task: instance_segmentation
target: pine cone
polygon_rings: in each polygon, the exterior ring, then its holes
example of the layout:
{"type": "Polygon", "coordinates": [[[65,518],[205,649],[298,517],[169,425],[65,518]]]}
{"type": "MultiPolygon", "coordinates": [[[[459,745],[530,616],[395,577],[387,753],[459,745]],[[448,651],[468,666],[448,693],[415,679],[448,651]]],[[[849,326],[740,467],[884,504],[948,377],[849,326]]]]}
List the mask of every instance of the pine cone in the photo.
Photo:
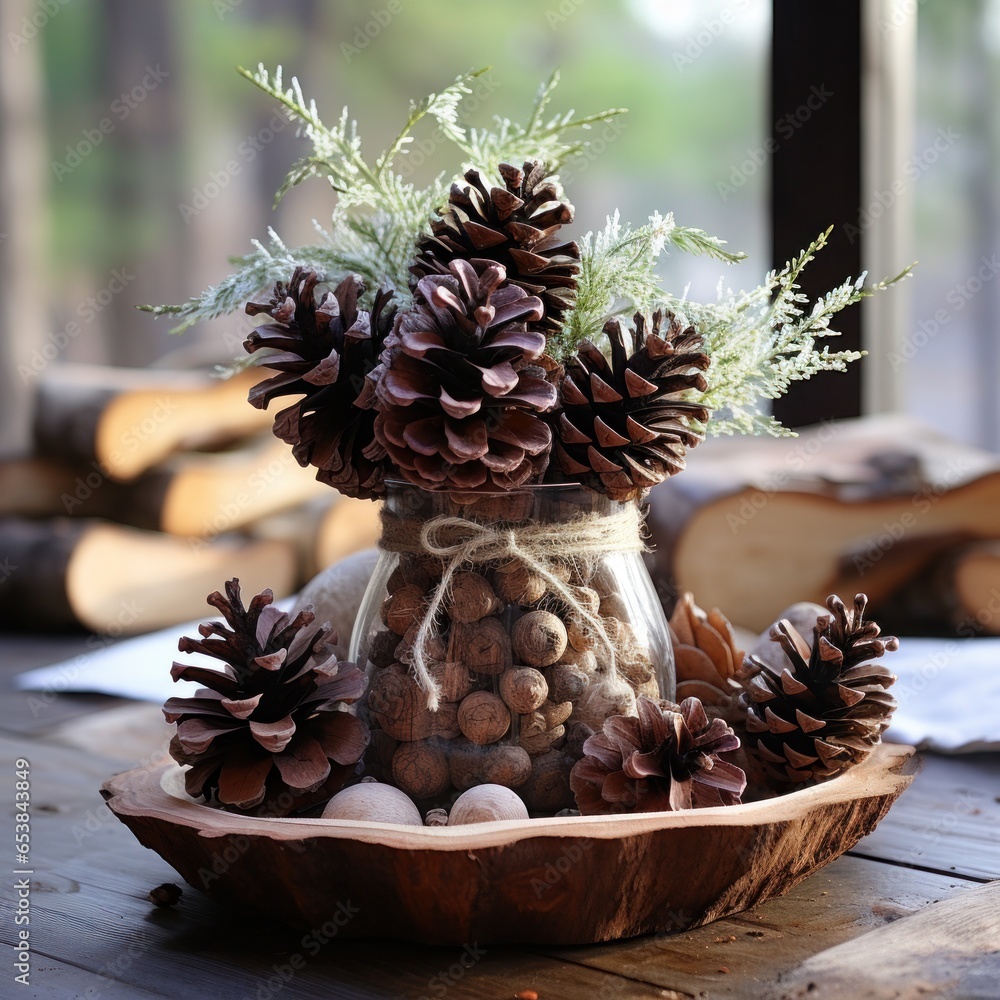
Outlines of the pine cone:
{"type": "Polygon", "coordinates": [[[899,646],[896,637],[881,637],[878,624],[863,619],[868,597],[858,594],[852,611],[834,594],[825,602],[832,613],[817,618],[811,646],[785,618],[770,628],[771,639],[783,649],[783,663],[776,667],[755,656],[748,656],[744,665],[748,673],[739,702],[746,712],[745,725],[749,752],[756,752],[770,779],[784,784],[826,779],[864,760],[879,742],[897,704],[887,690],[897,679],[886,666],[873,661],[899,646]]]}
{"type": "Polygon", "coordinates": [[[218,621],[198,626],[202,639],[180,638],[180,652],[199,652],[227,663],[223,673],[200,666],[174,663],[171,677],[205,684],[193,697],[168,699],[163,708],[167,721],[178,725],[169,752],[179,763],[192,765],[185,775],[186,791],[193,796],[201,796],[237,810],[252,810],[269,797],[269,815],[281,814],[310,803],[309,793],[333,794],[354,771],[369,741],[367,725],[337,707],[357,700],[364,692],[367,680],[354,664],[337,661],[333,649],[337,634],[314,624],[314,615],[307,609],[293,619],[273,606],[270,589],[254,597],[244,609],[237,579],[226,583],[226,597],[216,591],[207,600],[223,614],[229,627],[218,621]]]}
{"type": "Polygon", "coordinates": [[[710,412],[703,406],[688,399],[691,390],[704,391],[707,385],[702,373],[711,364],[693,327],[683,328],[672,314],[653,313],[651,331],[643,314],[635,314],[632,336],[633,352],[628,354],[621,320],[609,320],[604,329],[611,343],[610,364],[597,346],[585,340],[567,366],[561,386],[562,411],[558,417],[554,459],[561,472],[619,501],[641,497],[647,490],[685,467],[685,450],[703,440],[703,435],[691,427],[691,420],[706,421],[710,412]]]}
{"type": "Polygon", "coordinates": [[[500,265],[454,260],[445,275],[430,275],[418,281],[413,308],[397,317],[376,391],[379,407],[374,434],[405,478],[418,485],[459,489],[510,489],[540,478],[547,464],[551,445],[551,428],[535,414],[552,408],[558,399],[551,360],[544,356],[545,336],[527,325],[542,317],[541,301],[515,285],[505,284],[505,270],[500,265]]]}
{"type": "Polygon", "coordinates": [[[670,627],[676,670],[678,699],[694,696],[713,709],[726,710],[739,687],[731,682],[743,660],[744,654],[737,646],[732,626],[726,617],[716,608],[707,613],[697,606],[691,593],[686,591],[679,600],[670,619],[670,627]]]}
{"type": "Polygon", "coordinates": [[[536,328],[548,334],[560,331],[563,316],[575,303],[580,252],[576,242],[561,242],[554,234],[565,224],[573,221],[574,211],[554,181],[547,179],[545,167],[531,160],[520,169],[505,162],[498,169],[505,186],[488,188],[478,170],[470,169],[465,175],[466,185],[453,184],[444,216],[431,222],[431,233],[418,240],[416,259],[410,270],[416,280],[431,274],[448,274],[448,266],[454,259],[466,259],[476,264],[493,261],[504,267],[509,281],[542,300],[544,313],[536,328]]]}
{"type": "Polygon", "coordinates": [[[271,349],[255,358],[254,363],[280,372],[251,389],[249,400],[255,406],[265,409],[274,397],[305,394],[298,402],[276,414],[273,429],[276,436],[293,446],[293,455],[301,466],[313,465],[319,470],[316,478],[348,496],[371,499],[384,494],[384,452],[374,441],[374,413],[365,401],[371,395],[366,380],[377,362],[394,315],[390,292],[379,292],[371,312],[358,309],[358,299],[363,289],[362,280],[351,274],[317,304],[315,292],[321,276],[298,267],[287,286],[279,281],[269,303],[248,303],[245,310],[251,317],[266,312],[275,322],[256,327],[243,344],[248,353],[271,349]]]}
{"type": "Polygon", "coordinates": [[[722,719],[709,720],[699,699],[689,697],[678,706],[657,702],[643,696],[638,699],[638,717],[614,716],[605,720],[602,731],[587,739],[583,747],[584,757],[574,765],[569,781],[582,814],[658,811],[738,804],[746,783],[743,770],[718,758],[720,753],[739,748],[739,739],[722,719]]]}

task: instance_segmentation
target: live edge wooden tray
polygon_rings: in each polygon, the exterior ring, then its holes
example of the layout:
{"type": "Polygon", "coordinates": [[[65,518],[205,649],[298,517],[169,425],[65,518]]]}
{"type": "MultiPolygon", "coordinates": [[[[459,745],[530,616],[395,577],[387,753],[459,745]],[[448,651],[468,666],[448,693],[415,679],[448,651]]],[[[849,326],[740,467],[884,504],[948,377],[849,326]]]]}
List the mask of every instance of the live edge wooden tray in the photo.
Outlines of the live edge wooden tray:
{"type": "Polygon", "coordinates": [[[448,828],[425,828],[342,820],[245,818],[201,805],[184,794],[181,769],[175,765],[143,767],[114,777],[101,788],[110,808],[145,846],[157,852],[192,885],[217,898],[302,927],[317,928],[336,917],[340,937],[370,936],[434,944],[582,944],[689,928],[746,909],[782,893],[853,846],[877,825],[916,771],[913,747],[883,744],[860,766],[825,783],[768,800],[729,807],[623,816],[534,819],[448,828]]]}

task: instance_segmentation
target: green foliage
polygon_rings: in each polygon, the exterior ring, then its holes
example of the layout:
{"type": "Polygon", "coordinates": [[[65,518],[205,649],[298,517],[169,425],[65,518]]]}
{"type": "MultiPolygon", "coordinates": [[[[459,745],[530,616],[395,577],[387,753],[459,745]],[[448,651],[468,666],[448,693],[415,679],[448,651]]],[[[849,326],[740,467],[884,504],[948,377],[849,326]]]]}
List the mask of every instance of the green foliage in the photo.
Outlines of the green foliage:
{"type": "Polygon", "coordinates": [[[628,223],[622,224],[617,210],[600,233],[587,233],[581,243],[581,263],[575,307],[567,318],[562,335],[549,351],[562,359],[572,353],[580,342],[586,339],[597,341],[606,321],[614,316],[631,315],[637,311],[650,312],[662,292],[655,270],[659,258],[667,244],[689,253],[706,254],[730,264],[744,259],[745,255],[726,251],[722,240],[709,236],[701,230],[678,226],[671,212],[664,216],[657,212],[650,216],[647,225],[634,231],[628,223]]]}
{"type": "Polygon", "coordinates": [[[831,351],[828,344],[817,347],[818,339],[839,336],[839,332],[830,328],[831,319],[844,308],[911,275],[912,265],[896,276],[865,289],[863,273],[856,281],[849,280],[810,303],[797,282],[802,270],[826,244],[829,229],[780,271],[771,271],[761,285],[746,292],[721,291],[716,303],[700,304],[669,296],[661,304],[685,317],[700,332],[712,364],[706,375],[709,387],[700,399],[714,414],[706,430],[717,435],[741,433],[789,436],[793,433],[760,409],[760,401],[776,399],[787,391],[792,382],[810,378],[815,373],[828,370],[843,371],[848,363],[858,360],[865,352],[831,351]]]}
{"type": "Polygon", "coordinates": [[[459,120],[461,100],[472,92],[471,85],[486,69],[459,76],[449,87],[411,104],[407,118],[393,142],[371,163],[365,158],[356,123],[345,106],[336,125],[328,126],[321,119],[314,100],[307,100],[296,78],[285,88],[280,67],[272,75],[261,65],[253,72],[240,68],[239,73],[280,104],[289,119],[311,143],[312,152],[293,166],[276,195],[276,203],[292,188],[311,176],[325,177],[337,194],[329,227],[316,223],[320,244],[290,249],[271,229],[269,247],[255,241],[253,254],[235,259],[236,273],[181,305],[140,307],[156,315],[174,315],[182,320],[173,330],[178,333],[200,320],[214,318],[239,309],[244,302],[266,291],[275,280],[287,277],[297,264],[314,268],[334,282],[350,272],[365,278],[368,303],[378,288],[394,287],[401,305],[408,303],[408,268],[417,239],[446,200],[452,177],[442,173],[424,189],[410,183],[392,166],[413,140],[411,131],[424,117],[436,120],[441,137],[465,154],[463,169],[472,165],[491,178],[502,160],[519,163],[530,158],[543,159],[553,168],[586,145],[567,141],[564,134],[620,113],[615,109],[577,118],[572,111],[546,119],[545,111],[558,80],[557,73],[540,89],[526,125],[497,117],[494,129],[466,129],[459,120]]]}

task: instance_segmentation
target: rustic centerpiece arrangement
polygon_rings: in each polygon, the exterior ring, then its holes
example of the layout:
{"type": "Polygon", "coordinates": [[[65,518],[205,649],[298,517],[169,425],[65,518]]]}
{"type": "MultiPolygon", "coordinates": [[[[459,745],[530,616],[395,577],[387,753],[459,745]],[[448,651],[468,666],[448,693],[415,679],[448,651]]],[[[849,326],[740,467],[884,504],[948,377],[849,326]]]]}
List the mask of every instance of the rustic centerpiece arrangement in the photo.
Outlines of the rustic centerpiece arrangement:
{"type": "MultiPolygon", "coordinates": [[[[737,262],[721,241],[656,212],[637,230],[610,215],[604,230],[575,241],[565,233],[575,214],[558,180],[558,168],[582,147],[567,135],[620,112],[545,117],[556,79],[543,86],[526,125],[500,119],[492,129],[467,129],[458,114],[476,73],[412,106],[402,133],[371,163],[346,112],[329,128],[299,90],[262,69],[245,75],[280,103],[314,145],[278,194],[311,175],[327,176],[338,197],[319,245],[290,249],[273,232],[230,278],[182,306],[153,308],[191,322],[244,307],[259,322],[246,340],[247,362],[271,371],[249,394],[259,408],[285,397],[272,429],[319,478],[347,495],[383,501],[380,553],[343,661],[334,650],[337,639],[311,609],[283,615],[266,592],[245,603],[236,580],[209,600],[225,617],[180,646],[224,661],[223,671],[176,663],[173,675],[204,685],[194,697],[170,699],[164,711],[177,728],[171,755],[189,770],[163,781],[169,796],[178,788],[239,830],[282,841],[322,824],[325,862],[347,876],[345,837],[361,841],[356,858],[392,857],[406,845],[382,828],[424,827],[406,853],[472,850],[458,827],[494,821],[501,846],[537,866],[568,836],[625,842],[661,829],[630,814],[701,811],[706,819],[670,823],[670,840],[739,811],[869,762],[892,713],[891,673],[874,661],[896,644],[865,618],[865,597],[783,618],[746,658],[722,612],[704,612],[685,594],[669,622],[643,564],[643,501],[651,487],[684,469],[686,452],[711,432],[788,433],[759,404],[819,370],[838,370],[861,355],[817,346],[837,312],[870,292],[850,280],[808,306],[796,278],[826,237],[754,289],[703,306],[661,289],[654,268],[667,247],[737,262]],[[424,117],[457,149],[458,173],[417,189],[395,165],[424,117]]],[[[896,759],[882,775],[890,790],[845,824],[845,840],[789,872],[787,885],[854,842],[903,787],[896,759]]],[[[542,937],[547,940],[586,940],[667,927],[651,899],[634,919],[542,937]]],[[[788,814],[802,819],[855,801],[846,794],[806,798],[788,814]]],[[[425,940],[449,940],[411,914],[396,931],[425,940]]],[[[112,782],[113,806],[127,822],[136,812],[112,782]]],[[[726,862],[719,867],[726,885],[748,873],[726,862]]],[[[186,820],[172,826],[171,844],[189,839],[186,820]]],[[[289,915],[315,914],[314,902],[298,901],[289,915]]],[[[707,920],[726,910],[721,904],[692,916],[707,920]]],[[[732,909],[762,896],[728,896],[732,909]]],[[[443,921],[443,910],[425,904],[424,916],[443,921]]],[[[623,856],[601,849],[602,866],[623,856]]],[[[773,816],[746,820],[770,829],[773,816]]]]}

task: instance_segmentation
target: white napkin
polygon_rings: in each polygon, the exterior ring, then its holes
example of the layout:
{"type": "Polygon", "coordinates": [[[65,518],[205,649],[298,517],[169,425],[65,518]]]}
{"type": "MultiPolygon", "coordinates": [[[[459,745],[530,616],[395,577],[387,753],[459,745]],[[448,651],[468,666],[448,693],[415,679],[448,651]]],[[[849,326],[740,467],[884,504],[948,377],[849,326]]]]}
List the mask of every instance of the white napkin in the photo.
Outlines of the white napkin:
{"type": "Polygon", "coordinates": [[[1000,638],[951,639],[901,638],[899,651],[886,654],[883,662],[900,677],[892,690],[899,704],[885,738],[893,742],[910,743],[922,748],[948,753],[1000,750],[1000,638]]]}
{"type": "MultiPolygon", "coordinates": [[[[892,690],[899,704],[885,739],[948,753],[1000,750],[1000,638],[953,639],[903,638],[898,652],[887,654],[884,661],[900,678],[892,690]]],[[[169,667],[175,658],[197,662],[198,656],[178,656],[177,641],[181,635],[196,635],[197,621],[116,643],[98,651],[89,652],[59,664],[26,672],[14,678],[16,688],[47,692],[88,691],[160,703],[174,695],[189,695],[196,685],[170,680],[169,667]]],[[[295,601],[289,598],[278,605],[287,611],[295,601]]]]}

